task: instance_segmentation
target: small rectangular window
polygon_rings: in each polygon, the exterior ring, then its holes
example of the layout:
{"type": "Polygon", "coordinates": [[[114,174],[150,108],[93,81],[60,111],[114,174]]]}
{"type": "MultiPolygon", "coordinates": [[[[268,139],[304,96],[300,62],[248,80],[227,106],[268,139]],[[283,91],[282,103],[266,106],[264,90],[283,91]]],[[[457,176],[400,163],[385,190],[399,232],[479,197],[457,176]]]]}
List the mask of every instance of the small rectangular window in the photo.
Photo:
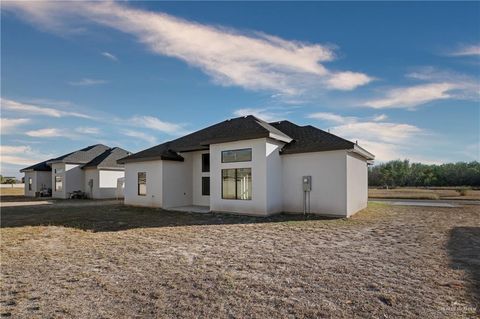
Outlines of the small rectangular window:
{"type": "Polygon", "coordinates": [[[32,184],[33,182],[31,176],[28,181],[28,190],[31,191],[32,189],[32,184]]]}
{"type": "Polygon", "coordinates": [[[63,181],[62,176],[55,176],[55,191],[60,192],[58,191],[62,191],[63,187],[63,181]]]}
{"type": "Polygon", "coordinates": [[[209,196],[210,194],[210,177],[202,177],[202,195],[205,196],[209,196]]]}
{"type": "Polygon", "coordinates": [[[232,150],[222,151],[222,163],[240,162],[251,161],[252,159],[252,149],[250,148],[246,148],[248,149],[244,149],[232,150]]]}
{"type": "Polygon", "coordinates": [[[143,196],[147,195],[146,194],[146,172],[138,172],[138,176],[137,174],[138,180],[138,195],[143,196]]]}
{"type": "Polygon", "coordinates": [[[252,200],[252,179],[251,168],[241,168],[237,169],[222,169],[222,199],[252,200]]]}
{"type": "Polygon", "coordinates": [[[202,172],[210,172],[210,154],[206,153],[208,154],[202,154],[202,172]]]}

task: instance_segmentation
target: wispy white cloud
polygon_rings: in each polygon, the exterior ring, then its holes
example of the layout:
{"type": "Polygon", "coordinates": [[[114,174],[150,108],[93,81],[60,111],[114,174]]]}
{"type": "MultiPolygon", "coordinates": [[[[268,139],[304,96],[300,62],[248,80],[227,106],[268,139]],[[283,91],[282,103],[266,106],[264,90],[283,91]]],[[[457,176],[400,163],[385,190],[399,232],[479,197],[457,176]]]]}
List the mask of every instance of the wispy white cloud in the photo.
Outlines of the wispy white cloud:
{"type": "Polygon", "coordinates": [[[6,118],[2,117],[1,119],[0,117],[0,130],[2,135],[10,134],[14,133],[17,127],[26,124],[30,122],[30,119],[24,118],[6,118]]]}
{"type": "Polygon", "coordinates": [[[143,128],[147,128],[165,133],[172,135],[178,135],[182,134],[185,130],[183,125],[164,121],[152,116],[135,116],[128,120],[128,123],[143,128]]]}
{"type": "Polygon", "coordinates": [[[429,84],[424,84],[407,87],[397,88],[387,91],[384,97],[368,100],[363,104],[366,106],[378,109],[387,108],[411,108],[434,101],[452,98],[450,92],[458,86],[452,83],[431,83],[429,84]]]}
{"type": "Polygon", "coordinates": [[[18,145],[14,146],[8,145],[0,145],[0,158],[1,166],[4,166],[4,164],[23,165],[32,165],[41,161],[47,160],[52,157],[51,154],[46,154],[38,151],[29,146],[25,145],[18,145]]]}
{"type": "Polygon", "coordinates": [[[74,131],[80,134],[92,134],[97,135],[101,133],[101,131],[99,128],[93,127],[77,127],[74,131]]]}
{"type": "Polygon", "coordinates": [[[379,114],[381,115],[377,115],[373,117],[373,121],[379,122],[384,121],[389,117],[385,114],[379,114]]]}
{"type": "Polygon", "coordinates": [[[99,79],[96,79],[84,78],[78,81],[71,81],[67,83],[73,86],[92,86],[97,85],[104,84],[108,83],[108,81],[99,79]]]}
{"type": "Polygon", "coordinates": [[[275,109],[271,108],[241,108],[243,109],[238,109],[234,111],[234,115],[237,116],[243,116],[252,115],[263,120],[267,122],[273,122],[281,120],[284,120],[289,113],[290,112],[284,111],[279,111],[275,109]]]}
{"type": "Polygon", "coordinates": [[[37,115],[47,116],[59,118],[68,116],[72,117],[76,117],[88,119],[92,119],[92,117],[88,115],[82,113],[71,111],[67,111],[55,108],[49,107],[45,107],[37,105],[25,103],[20,102],[3,98],[1,98],[1,106],[3,111],[7,110],[9,111],[18,112],[22,114],[37,115]]]}
{"type": "Polygon", "coordinates": [[[448,53],[450,54],[447,55],[454,56],[480,56],[480,44],[475,44],[471,45],[463,45],[459,47],[455,50],[448,53]]]}
{"type": "Polygon", "coordinates": [[[132,137],[135,138],[140,139],[147,142],[149,145],[153,145],[156,144],[156,140],[157,141],[155,137],[144,132],[133,130],[123,130],[122,133],[123,134],[126,136],[132,137]]]}
{"type": "Polygon", "coordinates": [[[363,118],[351,116],[344,116],[333,113],[325,113],[319,112],[308,115],[307,117],[317,119],[334,125],[329,130],[335,134],[352,141],[358,141],[360,145],[375,155],[377,160],[384,161],[408,157],[412,157],[411,145],[414,139],[426,134],[422,129],[416,126],[403,123],[381,122],[387,118],[385,116],[370,118],[363,118]]]}
{"type": "Polygon", "coordinates": [[[107,58],[113,61],[116,61],[117,63],[118,59],[115,55],[114,55],[111,53],[107,52],[103,52],[100,54],[107,58]]]}
{"type": "Polygon", "coordinates": [[[374,78],[362,73],[354,72],[346,71],[348,72],[344,72],[332,73],[331,76],[326,80],[327,84],[330,88],[340,90],[344,90],[348,91],[367,84],[374,80],[374,78]]]}
{"type": "Polygon", "coordinates": [[[36,2],[33,6],[26,2],[8,2],[3,6],[8,10],[12,10],[18,13],[29,22],[52,30],[63,29],[62,24],[78,23],[79,20],[94,22],[133,35],[153,53],[180,59],[193,66],[200,68],[218,84],[239,86],[251,90],[266,90],[283,93],[289,96],[302,94],[307,90],[333,89],[350,90],[370,82],[372,78],[364,74],[350,71],[328,70],[323,64],[334,59],[335,54],[331,45],[312,44],[286,40],[259,32],[242,32],[230,28],[201,24],[178,18],[162,13],[136,9],[124,4],[111,1],[105,2],[78,2],[60,3],[56,2],[54,6],[47,2],[36,2]]]}
{"type": "Polygon", "coordinates": [[[402,108],[413,109],[418,106],[436,101],[449,99],[468,100],[478,100],[480,96],[480,83],[479,79],[468,75],[446,70],[441,70],[434,67],[421,67],[407,74],[406,77],[413,80],[427,82],[409,86],[386,89],[384,94],[379,97],[373,98],[363,102],[363,106],[379,109],[388,108],[402,108]]]}
{"type": "Polygon", "coordinates": [[[319,120],[323,120],[334,123],[341,124],[347,123],[356,121],[354,117],[347,117],[332,113],[326,112],[318,112],[310,114],[306,117],[319,120]]]}
{"type": "Polygon", "coordinates": [[[65,136],[63,131],[59,129],[55,128],[44,128],[42,129],[32,130],[25,132],[25,134],[31,137],[47,138],[56,137],[60,137],[65,136]]]}

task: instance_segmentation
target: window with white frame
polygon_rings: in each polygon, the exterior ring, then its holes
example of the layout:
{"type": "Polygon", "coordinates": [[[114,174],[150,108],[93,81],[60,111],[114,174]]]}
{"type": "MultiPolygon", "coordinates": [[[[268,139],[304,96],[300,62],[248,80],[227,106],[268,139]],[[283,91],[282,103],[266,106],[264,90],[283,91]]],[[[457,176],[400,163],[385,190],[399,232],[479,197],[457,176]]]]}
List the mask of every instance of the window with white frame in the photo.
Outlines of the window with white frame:
{"type": "Polygon", "coordinates": [[[32,189],[32,187],[33,181],[31,177],[29,177],[28,182],[28,190],[31,191],[32,189]]]}

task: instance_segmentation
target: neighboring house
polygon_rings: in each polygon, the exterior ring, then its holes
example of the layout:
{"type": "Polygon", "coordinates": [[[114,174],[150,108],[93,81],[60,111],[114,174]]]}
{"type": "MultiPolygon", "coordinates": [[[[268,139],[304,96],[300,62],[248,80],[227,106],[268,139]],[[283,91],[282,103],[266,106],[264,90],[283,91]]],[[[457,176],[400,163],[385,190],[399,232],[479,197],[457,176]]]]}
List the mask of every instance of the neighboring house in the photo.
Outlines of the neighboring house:
{"type": "Polygon", "coordinates": [[[41,191],[51,189],[52,187],[51,168],[46,161],[21,169],[20,172],[25,173],[24,182],[24,190],[25,196],[34,197],[38,196],[41,191]]]}
{"type": "Polygon", "coordinates": [[[28,183],[31,175],[38,176],[39,171],[34,169],[37,166],[45,169],[42,176],[42,180],[48,180],[48,188],[52,188],[52,198],[69,198],[70,194],[75,191],[82,191],[87,193],[88,197],[96,199],[122,197],[117,190],[118,180],[124,178],[124,170],[122,165],[117,164],[117,160],[130,154],[129,152],[120,148],[111,148],[101,144],[97,144],[82,149],[35,165],[21,170],[21,172],[25,172],[26,196],[36,196],[35,191],[26,191],[30,189],[28,183]]]}
{"type": "Polygon", "coordinates": [[[105,198],[110,198],[123,197],[123,185],[124,169],[123,165],[117,163],[117,160],[129,155],[129,151],[116,147],[115,148],[109,149],[86,164],[82,166],[85,176],[85,182],[84,189],[90,198],[96,199],[105,198]],[[119,190],[118,180],[121,179],[122,183],[119,190]]]}
{"type": "Polygon", "coordinates": [[[209,210],[263,216],[283,212],[300,213],[304,211],[325,215],[347,217],[366,207],[368,195],[367,164],[374,156],[356,144],[311,126],[299,126],[288,121],[268,123],[253,116],[246,116],[225,121],[190,134],[131,155],[118,161],[125,166],[125,204],[173,209],[185,206],[207,206],[209,210]],[[308,194],[304,192],[304,177],[310,180],[311,190],[308,194]]]}

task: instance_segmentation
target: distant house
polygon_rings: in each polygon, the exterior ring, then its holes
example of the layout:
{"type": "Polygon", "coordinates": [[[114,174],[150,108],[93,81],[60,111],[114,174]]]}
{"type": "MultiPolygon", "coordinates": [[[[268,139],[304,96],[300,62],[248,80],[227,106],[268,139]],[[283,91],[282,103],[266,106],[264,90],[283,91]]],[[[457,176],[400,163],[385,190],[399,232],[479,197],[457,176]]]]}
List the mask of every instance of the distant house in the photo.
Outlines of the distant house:
{"type": "Polygon", "coordinates": [[[118,163],[125,164],[125,204],[173,209],[184,209],[190,206],[203,206],[206,210],[263,216],[283,212],[301,213],[305,211],[324,215],[347,217],[366,207],[368,194],[367,163],[375,157],[359,145],[309,125],[303,127],[287,121],[268,123],[253,116],[247,116],[227,120],[182,137],[119,159],[118,163]]]}
{"type": "Polygon", "coordinates": [[[25,174],[24,179],[25,196],[32,197],[38,196],[39,192],[52,188],[52,181],[51,166],[47,165],[47,161],[44,161],[25,168],[19,171],[25,174]]]}
{"type": "Polygon", "coordinates": [[[21,170],[25,174],[25,196],[38,196],[38,192],[43,188],[52,188],[52,198],[69,198],[70,194],[75,191],[81,191],[86,193],[91,198],[97,199],[104,198],[112,198],[124,195],[117,193],[118,180],[124,177],[124,170],[123,165],[118,164],[117,160],[129,155],[129,152],[120,148],[111,148],[101,144],[96,144],[46,161],[21,170]],[[30,188],[30,177],[34,186],[30,188]]]}

